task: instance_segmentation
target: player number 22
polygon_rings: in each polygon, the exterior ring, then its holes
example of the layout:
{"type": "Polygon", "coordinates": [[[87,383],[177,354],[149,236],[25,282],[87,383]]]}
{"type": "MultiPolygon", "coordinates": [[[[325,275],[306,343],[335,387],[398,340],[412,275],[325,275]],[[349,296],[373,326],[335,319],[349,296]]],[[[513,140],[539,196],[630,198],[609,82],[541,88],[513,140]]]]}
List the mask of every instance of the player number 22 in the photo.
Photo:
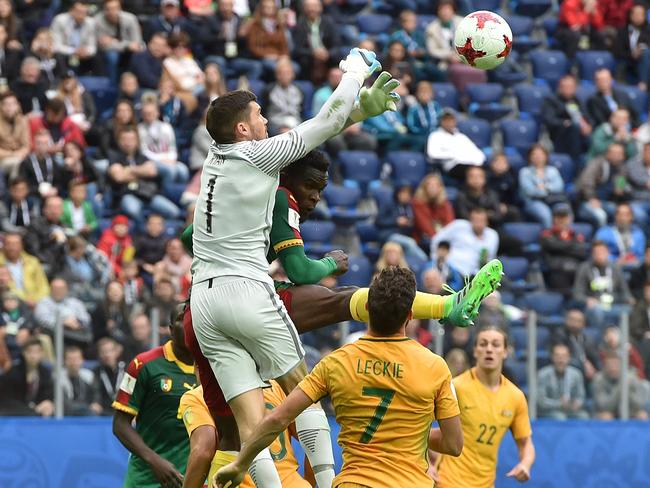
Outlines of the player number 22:
{"type": "Polygon", "coordinates": [[[380,397],[380,402],[375,411],[373,416],[361,436],[360,442],[365,444],[369,443],[372,439],[382,421],[395,394],[394,390],[370,387],[363,387],[362,392],[362,396],[380,397]]]}
{"type": "Polygon", "coordinates": [[[493,445],[493,438],[497,430],[496,426],[492,425],[487,425],[482,423],[479,425],[480,433],[477,439],[477,442],[489,445],[493,445]],[[487,439],[484,439],[484,437],[487,434],[487,439]]]}

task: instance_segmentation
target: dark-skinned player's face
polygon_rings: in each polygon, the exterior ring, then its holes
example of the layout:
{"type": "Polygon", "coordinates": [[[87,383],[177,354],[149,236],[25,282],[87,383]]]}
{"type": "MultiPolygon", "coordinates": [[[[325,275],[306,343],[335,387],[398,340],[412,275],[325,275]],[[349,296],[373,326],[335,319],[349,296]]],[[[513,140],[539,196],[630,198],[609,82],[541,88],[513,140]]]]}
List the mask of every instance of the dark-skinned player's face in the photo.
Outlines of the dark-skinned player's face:
{"type": "Polygon", "coordinates": [[[183,322],[184,312],[184,305],[179,303],[176,307],[175,321],[171,324],[170,329],[171,338],[175,346],[189,353],[185,343],[183,322]]]}
{"type": "Polygon", "coordinates": [[[307,168],[301,175],[292,175],[285,178],[283,183],[292,193],[298,204],[300,211],[300,216],[301,222],[306,221],[315,208],[321,197],[321,194],[327,185],[328,181],[328,173],[312,168],[307,168]]]}

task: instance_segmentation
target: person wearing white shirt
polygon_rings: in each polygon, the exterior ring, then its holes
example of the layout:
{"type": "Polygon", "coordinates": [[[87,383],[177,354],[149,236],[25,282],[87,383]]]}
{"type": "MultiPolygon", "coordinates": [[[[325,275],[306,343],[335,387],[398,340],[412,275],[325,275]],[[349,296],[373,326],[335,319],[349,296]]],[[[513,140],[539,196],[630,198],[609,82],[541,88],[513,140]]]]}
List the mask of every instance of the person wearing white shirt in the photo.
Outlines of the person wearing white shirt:
{"type": "Polygon", "coordinates": [[[439,128],[429,135],[427,143],[427,156],[431,159],[441,164],[444,171],[452,176],[456,178],[463,179],[464,173],[468,166],[482,166],[486,159],[484,154],[474,143],[471,139],[457,129],[456,113],[453,109],[447,108],[442,111],[439,128]]]}
{"type": "Polygon", "coordinates": [[[81,1],[74,1],[67,13],[62,13],[54,17],[50,27],[54,45],[54,51],[67,57],[68,66],[78,73],[93,74],[99,74],[99,67],[97,63],[97,38],[94,19],[88,16],[88,5],[81,1]]]}
{"type": "Polygon", "coordinates": [[[470,211],[469,220],[459,219],[453,221],[438,231],[431,243],[431,256],[434,256],[439,242],[446,241],[450,243],[450,252],[447,259],[447,263],[464,275],[471,276],[475,274],[483,264],[496,257],[499,245],[499,237],[496,231],[488,227],[488,219],[486,209],[476,207],[470,211]]]}

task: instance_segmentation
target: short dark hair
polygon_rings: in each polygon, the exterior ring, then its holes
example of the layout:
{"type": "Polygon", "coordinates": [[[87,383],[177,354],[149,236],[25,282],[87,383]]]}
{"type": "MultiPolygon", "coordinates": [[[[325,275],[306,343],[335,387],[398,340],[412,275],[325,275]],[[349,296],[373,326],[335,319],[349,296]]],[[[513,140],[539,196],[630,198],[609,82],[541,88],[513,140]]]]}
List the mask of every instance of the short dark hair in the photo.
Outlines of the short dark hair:
{"type": "Polygon", "coordinates": [[[592,249],[593,249],[597,247],[604,247],[608,249],[609,251],[609,247],[605,241],[597,239],[596,239],[592,241],[592,249]]]}
{"type": "Polygon", "coordinates": [[[188,34],[182,31],[171,34],[168,38],[168,44],[171,49],[175,49],[177,47],[190,47],[190,38],[188,34]]]}
{"type": "Polygon", "coordinates": [[[375,278],[370,286],[368,298],[368,305],[370,328],[377,333],[386,336],[396,334],[406,321],[412,307],[416,292],[416,283],[415,276],[410,269],[391,266],[381,271],[375,278]]]}
{"type": "Polygon", "coordinates": [[[474,346],[478,346],[478,341],[480,334],[487,331],[492,331],[490,330],[496,331],[502,335],[504,340],[504,348],[508,349],[508,335],[506,331],[502,328],[497,325],[493,324],[487,324],[489,325],[480,326],[476,332],[474,339],[474,346]]]}
{"type": "Polygon", "coordinates": [[[14,92],[10,91],[6,91],[0,95],[0,103],[9,98],[13,98],[17,99],[17,95],[14,92]]]}
{"type": "Polygon", "coordinates": [[[252,92],[245,90],[236,90],[219,97],[212,101],[208,109],[206,120],[206,127],[208,132],[214,141],[218,144],[235,143],[234,126],[243,120],[248,116],[250,107],[250,102],[254,102],[258,99],[252,92]]]}
{"type": "Polygon", "coordinates": [[[37,346],[43,349],[43,346],[40,340],[36,337],[31,337],[24,343],[21,349],[23,351],[33,346],[37,346]]]}
{"type": "Polygon", "coordinates": [[[69,345],[65,347],[64,351],[64,355],[68,354],[69,353],[79,352],[82,356],[83,357],[83,351],[80,346],[74,345],[69,345]]]}
{"type": "Polygon", "coordinates": [[[471,208],[469,212],[470,214],[475,213],[487,214],[487,210],[483,207],[480,207],[479,206],[471,208]]]}
{"type": "Polygon", "coordinates": [[[451,246],[449,241],[443,241],[445,240],[441,241],[440,241],[437,246],[438,249],[443,248],[449,250],[451,246]]]}
{"type": "Polygon", "coordinates": [[[66,113],[66,107],[64,101],[60,98],[56,97],[48,100],[45,105],[45,109],[57,114],[66,113]]]}
{"type": "Polygon", "coordinates": [[[29,185],[29,183],[26,178],[20,176],[16,176],[16,177],[11,178],[9,182],[9,186],[10,188],[18,185],[21,184],[29,185]]]}
{"type": "Polygon", "coordinates": [[[284,169],[281,175],[291,177],[303,175],[307,169],[312,168],[318,171],[327,172],[330,166],[330,161],[328,156],[323,151],[317,150],[313,150],[284,169]]]}

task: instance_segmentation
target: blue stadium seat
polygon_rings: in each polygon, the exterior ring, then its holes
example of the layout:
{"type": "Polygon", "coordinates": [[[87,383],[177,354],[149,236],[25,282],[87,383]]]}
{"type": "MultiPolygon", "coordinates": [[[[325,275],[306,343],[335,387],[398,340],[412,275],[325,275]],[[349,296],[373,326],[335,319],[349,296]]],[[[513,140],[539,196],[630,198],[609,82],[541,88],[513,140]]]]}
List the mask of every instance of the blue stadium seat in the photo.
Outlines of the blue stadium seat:
{"type": "Polygon", "coordinates": [[[389,33],[394,20],[390,15],[376,14],[364,14],[357,16],[357,25],[361,33],[372,35],[384,34],[389,33]]]}
{"type": "Polygon", "coordinates": [[[377,207],[388,206],[393,202],[394,198],[394,190],[391,186],[379,185],[381,186],[374,187],[370,189],[370,193],[371,197],[375,200],[377,207]]]}
{"type": "Polygon", "coordinates": [[[613,55],[608,51],[579,51],[576,53],[576,57],[580,78],[583,80],[593,80],[593,75],[598,69],[607,68],[613,73],[615,68],[615,61],[613,55]]]}
{"type": "Polygon", "coordinates": [[[101,116],[113,109],[117,98],[117,88],[111,83],[110,79],[106,77],[87,76],[83,76],[78,78],[79,81],[83,86],[92,96],[96,106],[97,113],[101,116]]]}
{"type": "Polygon", "coordinates": [[[577,87],[576,93],[576,97],[582,104],[586,104],[589,97],[590,97],[597,91],[593,83],[589,82],[581,81],[577,87]]]}
{"type": "Polygon", "coordinates": [[[504,91],[504,87],[500,84],[496,83],[476,83],[466,85],[466,92],[469,97],[470,101],[469,111],[478,117],[492,122],[501,118],[507,115],[512,111],[511,107],[501,103],[504,91]]]}
{"type": "Polygon", "coordinates": [[[492,134],[490,123],[485,120],[477,118],[460,119],[457,124],[458,129],[464,134],[468,136],[479,148],[486,148],[491,146],[492,134]]]}
{"type": "Polygon", "coordinates": [[[381,247],[378,231],[374,223],[368,222],[360,222],[355,225],[361,244],[362,252],[374,263],[380,255],[381,247]]]}
{"type": "Polygon", "coordinates": [[[408,151],[391,151],[386,154],[386,159],[392,169],[391,180],[397,185],[407,184],[413,187],[417,186],[425,176],[427,169],[427,164],[423,153],[408,151]]]}
{"type": "Polygon", "coordinates": [[[518,151],[513,148],[505,148],[504,153],[507,157],[510,165],[513,170],[517,173],[522,168],[527,165],[527,161],[518,151]]]}
{"type": "Polygon", "coordinates": [[[417,19],[417,24],[419,29],[426,30],[429,24],[435,20],[436,16],[434,15],[418,14],[417,19]]]}
{"type": "Polygon", "coordinates": [[[364,256],[359,257],[349,257],[349,267],[348,272],[342,275],[338,279],[338,286],[360,286],[364,287],[369,285],[372,277],[372,266],[369,260],[364,256]]]}
{"type": "Polygon", "coordinates": [[[459,107],[459,103],[458,92],[454,85],[450,83],[432,83],[434,94],[434,99],[443,107],[447,107],[452,108],[457,110],[459,107]]]}
{"type": "Polygon", "coordinates": [[[504,233],[517,239],[523,243],[525,251],[534,253],[540,251],[539,238],[543,228],[541,224],[525,222],[511,222],[503,224],[503,231],[504,233]]]}
{"type": "Polygon", "coordinates": [[[173,238],[180,237],[181,233],[187,224],[184,220],[167,220],[165,228],[165,236],[168,238],[173,238]]]}
{"type": "Polygon", "coordinates": [[[300,225],[301,234],[304,242],[305,250],[308,254],[318,258],[335,249],[331,242],[336,228],[335,223],[328,221],[306,221],[300,225]]]}
{"type": "Polygon", "coordinates": [[[526,279],[529,268],[529,263],[527,259],[522,257],[516,257],[500,256],[499,258],[503,265],[504,272],[507,278],[507,282],[511,283],[515,283],[526,279]]]}
{"type": "Polygon", "coordinates": [[[549,164],[555,166],[559,171],[565,183],[565,186],[571,184],[574,180],[576,173],[576,165],[573,160],[568,154],[560,153],[551,153],[549,156],[549,164]]]}
{"type": "Polygon", "coordinates": [[[501,0],[475,0],[471,3],[474,10],[481,10],[496,11],[500,9],[501,0]]]}
{"type": "Polygon", "coordinates": [[[501,128],[503,135],[504,146],[513,148],[519,151],[521,155],[525,155],[531,145],[537,142],[538,138],[538,124],[533,120],[509,119],[501,122],[501,128]]]}
{"type": "Polygon", "coordinates": [[[516,14],[531,17],[539,17],[545,14],[552,6],[552,0],[517,0],[514,2],[514,11],[516,14]]]}
{"type": "Polygon", "coordinates": [[[507,88],[527,80],[528,79],[528,75],[525,70],[521,69],[521,63],[518,51],[511,51],[506,62],[495,69],[489,71],[488,81],[496,82],[507,88]]]}
{"type": "Polygon", "coordinates": [[[513,48],[519,52],[525,53],[537,47],[541,44],[541,40],[532,38],[530,34],[534,31],[534,22],[531,17],[518,15],[510,15],[505,18],[511,29],[513,36],[513,48]]]}
{"type": "Polygon", "coordinates": [[[539,121],[541,113],[541,111],[545,98],[551,95],[551,91],[546,85],[541,85],[519,84],[514,87],[514,91],[516,96],[520,115],[526,118],[532,118],[539,121]]]}
{"type": "Polygon", "coordinates": [[[311,113],[312,109],[312,105],[313,97],[315,90],[313,85],[311,81],[305,80],[295,80],[294,83],[303,93],[304,101],[303,105],[304,109],[302,114],[305,119],[311,118],[313,114],[311,113]]]}
{"type": "MultiPolygon", "coordinates": [[[[259,97],[261,96],[263,92],[266,85],[265,81],[252,79],[248,80],[249,90],[259,97]]],[[[226,81],[226,86],[229,91],[233,91],[237,89],[239,81],[239,79],[235,78],[231,78],[226,81]]]]}
{"type": "Polygon", "coordinates": [[[533,71],[533,77],[538,80],[544,80],[553,90],[561,77],[569,72],[570,64],[568,59],[562,51],[556,50],[536,50],[529,53],[529,58],[531,62],[533,71]]]}
{"type": "Polygon", "coordinates": [[[594,230],[593,226],[589,223],[585,223],[579,222],[581,223],[573,223],[572,226],[573,230],[578,234],[584,236],[586,242],[590,242],[594,234],[594,230]]]}
{"type": "Polygon", "coordinates": [[[550,48],[556,48],[557,42],[554,36],[558,26],[559,22],[558,18],[555,16],[551,16],[546,18],[542,22],[542,26],[546,34],[547,40],[548,40],[548,44],[550,48]]]}
{"type": "MultiPolygon", "coordinates": [[[[512,327],[510,330],[510,335],[514,343],[516,358],[521,361],[525,359],[527,355],[528,341],[528,331],[526,327],[512,327]]],[[[537,353],[538,359],[542,356],[547,356],[550,343],[550,331],[545,327],[537,327],[537,353]]]]}
{"type": "Polygon", "coordinates": [[[323,193],[329,207],[332,220],[336,223],[345,226],[354,224],[359,221],[367,219],[369,216],[367,213],[358,211],[356,208],[361,198],[361,190],[357,187],[353,187],[331,184],[326,187],[323,193]]]}
{"type": "Polygon", "coordinates": [[[648,94],[644,91],[635,86],[623,84],[617,84],[615,87],[625,92],[629,98],[631,102],[631,104],[641,116],[645,116],[648,108],[648,94]]]}
{"type": "Polygon", "coordinates": [[[338,159],[344,178],[357,182],[361,187],[362,192],[365,194],[369,184],[373,181],[379,180],[381,169],[381,163],[376,153],[367,151],[340,151],[338,154],[338,159]]]}
{"type": "MultiPolygon", "coordinates": [[[[515,384],[522,390],[527,388],[528,382],[527,370],[527,366],[526,362],[514,360],[515,361],[508,361],[505,366],[511,371],[515,384]]],[[[516,339],[514,336],[512,341],[516,343],[516,339]]]]}
{"type": "Polygon", "coordinates": [[[563,310],[564,298],[562,294],[554,292],[537,291],[529,294],[524,297],[524,303],[527,309],[534,310],[537,314],[538,325],[547,326],[555,326],[562,325],[564,321],[563,310]]]}

